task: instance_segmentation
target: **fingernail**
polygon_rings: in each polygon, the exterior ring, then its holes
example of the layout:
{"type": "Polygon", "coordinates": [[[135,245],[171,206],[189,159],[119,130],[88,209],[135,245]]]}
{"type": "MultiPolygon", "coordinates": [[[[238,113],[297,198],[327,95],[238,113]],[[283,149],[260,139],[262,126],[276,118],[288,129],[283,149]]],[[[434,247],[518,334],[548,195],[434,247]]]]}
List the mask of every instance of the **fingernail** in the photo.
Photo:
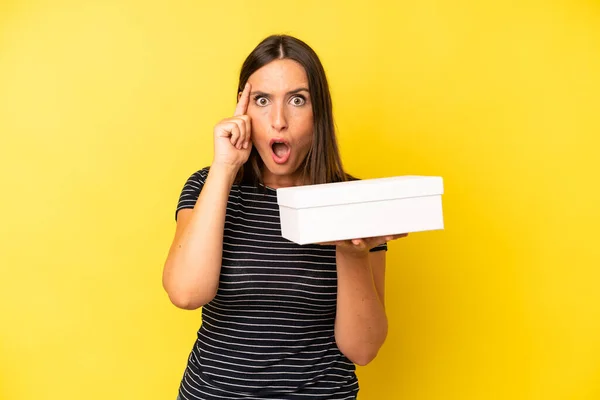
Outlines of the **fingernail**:
{"type": "Polygon", "coordinates": [[[243,146],[245,150],[246,149],[248,148],[248,142],[245,142],[243,146]]]}

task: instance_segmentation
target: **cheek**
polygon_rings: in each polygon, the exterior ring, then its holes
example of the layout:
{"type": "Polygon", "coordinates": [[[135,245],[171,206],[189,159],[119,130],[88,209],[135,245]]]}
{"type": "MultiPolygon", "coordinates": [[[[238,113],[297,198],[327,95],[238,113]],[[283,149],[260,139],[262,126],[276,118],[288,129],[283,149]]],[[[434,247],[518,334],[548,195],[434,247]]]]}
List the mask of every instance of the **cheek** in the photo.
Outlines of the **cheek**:
{"type": "Polygon", "coordinates": [[[312,124],[308,124],[303,131],[297,133],[296,140],[297,145],[301,152],[302,153],[308,153],[313,144],[314,136],[312,124]]]}
{"type": "Polygon", "coordinates": [[[298,126],[298,130],[299,138],[304,145],[309,146],[312,144],[314,133],[314,127],[313,125],[312,112],[311,115],[305,116],[299,122],[298,126]]]}
{"type": "Polygon", "coordinates": [[[308,133],[312,134],[313,128],[313,119],[312,110],[308,109],[299,110],[295,108],[290,114],[290,119],[293,124],[295,131],[303,135],[308,133]]]}

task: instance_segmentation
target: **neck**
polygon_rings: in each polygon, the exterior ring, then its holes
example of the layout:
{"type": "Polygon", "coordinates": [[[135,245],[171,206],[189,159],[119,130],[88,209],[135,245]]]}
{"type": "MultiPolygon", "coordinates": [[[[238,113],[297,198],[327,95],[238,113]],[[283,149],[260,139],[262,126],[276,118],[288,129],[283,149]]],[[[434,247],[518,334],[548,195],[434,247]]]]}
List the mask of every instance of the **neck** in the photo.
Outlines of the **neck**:
{"type": "Polygon", "coordinates": [[[303,185],[302,175],[301,171],[298,171],[293,174],[289,175],[276,175],[270,172],[268,169],[264,168],[262,172],[263,180],[265,185],[274,189],[288,187],[299,186],[303,185]]]}

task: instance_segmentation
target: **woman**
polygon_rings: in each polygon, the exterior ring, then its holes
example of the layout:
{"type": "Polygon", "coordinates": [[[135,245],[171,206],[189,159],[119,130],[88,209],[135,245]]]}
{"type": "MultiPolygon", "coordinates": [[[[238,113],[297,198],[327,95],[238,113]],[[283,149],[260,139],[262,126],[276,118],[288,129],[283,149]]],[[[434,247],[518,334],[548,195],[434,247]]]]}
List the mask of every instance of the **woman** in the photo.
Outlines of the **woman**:
{"type": "Polygon", "coordinates": [[[330,95],[324,70],[316,54],[303,42],[291,36],[266,37],[244,61],[240,76],[237,106],[233,117],[225,119],[214,127],[214,156],[211,165],[192,174],[184,185],[176,211],[177,229],[164,267],[163,284],[173,304],[184,309],[203,308],[201,325],[180,385],[179,398],[185,399],[355,399],[359,391],[354,364],[365,365],[375,358],[387,335],[387,320],[384,305],[384,274],[386,242],[397,237],[359,239],[320,245],[297,245],[281,237],[276,188],[351,180],[343,170],[335,136],[330,95]]]}

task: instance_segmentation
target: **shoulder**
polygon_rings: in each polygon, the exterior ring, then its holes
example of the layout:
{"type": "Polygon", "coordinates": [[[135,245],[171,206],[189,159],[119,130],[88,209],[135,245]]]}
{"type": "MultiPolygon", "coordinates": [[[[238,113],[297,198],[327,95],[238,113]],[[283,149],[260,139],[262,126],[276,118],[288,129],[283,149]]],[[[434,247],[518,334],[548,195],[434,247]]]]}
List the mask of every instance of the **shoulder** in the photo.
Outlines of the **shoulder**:
{"type": "Polygon", "coordinates": [[[188,190],[194,189],[200,191],[202,187],[206,181],[209,171],[210,167],[207,166],[192,173],[188,175],[187,179],[184,184],[182,192],[188,190]]]}
{"type": "Polygon", "coordinates": [[[208,175],[210,167],[208,166],[205,167],[194,172],[188,177],[186,184],[189,183],[193,184],[194,183],[204,184],[208,175]]]}
{"type": "Polygon", "coordinates": [[[180,210],[188,208],[194,208],[196,201],[197,200],[208,175],[209,167],[205,167],[196,171],[189,175],[181,190],[175,213],[175,219],[177,219],[177,215],[180,210]]]}

